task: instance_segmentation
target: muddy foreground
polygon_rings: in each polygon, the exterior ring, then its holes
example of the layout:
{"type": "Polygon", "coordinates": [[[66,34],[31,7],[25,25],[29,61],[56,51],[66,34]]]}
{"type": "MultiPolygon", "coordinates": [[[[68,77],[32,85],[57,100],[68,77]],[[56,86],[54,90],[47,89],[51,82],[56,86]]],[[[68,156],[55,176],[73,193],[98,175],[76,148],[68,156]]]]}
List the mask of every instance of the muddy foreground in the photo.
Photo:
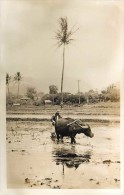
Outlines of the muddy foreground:
{"type": "Polygon", "coordinates": [[[77,135],[76,140],[77,143],[73,145],[70,143],[70,139],[64,137],[64,143],[57,143],[56,138],[51,138],[51,134],[53,131],[53,127],[49,121],[7,121],[7,178],[8,188],[32,188],[55,189],[88,189],[95,188],[93,189],[120,188],[120,147],[119,124],[95,124],[89,123],[94,134],[94,138],[87,138],[84,134],[77,135]]]}

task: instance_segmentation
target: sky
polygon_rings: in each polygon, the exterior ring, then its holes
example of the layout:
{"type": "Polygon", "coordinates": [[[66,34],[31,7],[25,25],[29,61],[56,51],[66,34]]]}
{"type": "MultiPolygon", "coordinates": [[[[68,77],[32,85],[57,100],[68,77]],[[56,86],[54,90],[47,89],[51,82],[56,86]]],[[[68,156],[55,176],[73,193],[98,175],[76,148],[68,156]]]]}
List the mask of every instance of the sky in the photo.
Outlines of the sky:
{"type": "Polygon", "coordinates": [[[7,72],[11,75],[13,75],[17,72],[21,72],[23,77],[22,84],[28,84],[36,86],[37,89],[43,92],[47,93],[50,85],[57,85],[60,92],[62,67],[62,47],[58,48],[56,44],[55,33],[57,29],[59,29],[58,19],[61,17],[67,17],[70,30],[73,25],[79,29],[73,36],[72,44],[66,47],[65,54],[64,90],[66,92],[76,93],[78,89],[78,80],[80,80],[80,91],[84,92],[93,89],[99,90],[113,83],[120,81],[122,70],[122,59],[123,51],[122,47],[123,19],[123,2],[118,0],[113,1],[111,0],[46,0],[14,0],[8,1],[6,0],[1,2],[2,12],[1,14],[2,18],[1,22],[2,30],[2,62],[1,71],[7,72]]]}

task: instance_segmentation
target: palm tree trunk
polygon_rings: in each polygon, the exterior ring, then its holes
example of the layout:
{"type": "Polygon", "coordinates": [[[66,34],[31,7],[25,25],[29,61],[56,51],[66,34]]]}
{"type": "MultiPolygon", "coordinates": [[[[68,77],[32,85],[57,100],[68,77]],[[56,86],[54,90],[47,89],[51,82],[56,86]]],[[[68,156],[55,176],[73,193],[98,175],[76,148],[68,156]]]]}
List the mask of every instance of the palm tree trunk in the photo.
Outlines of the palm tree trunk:
{"type": "Polygon", "coordinates": [[[9,87],[9,83],[7,86],[8,90],[8,96],[10,97],[9,87]]]}
{"type": "Polygon", "coordinates": [[[18,99],[19,93],[19,88],[20,82],[18,80],[18,88],[17,97],[18,99]]]}
{"type": "Polygon", "coordinates": [[[65,59],[65,45],[64,43],[63,50],[63,63],[62,72],[61,85],[61,103],[63,103],[63,83],[64,73],[65,59]]]}
{"type": "Polygon", "coordinates": [[[80,100],[80,91],[79,94],[79,106],[81,101],[80,100]]]}

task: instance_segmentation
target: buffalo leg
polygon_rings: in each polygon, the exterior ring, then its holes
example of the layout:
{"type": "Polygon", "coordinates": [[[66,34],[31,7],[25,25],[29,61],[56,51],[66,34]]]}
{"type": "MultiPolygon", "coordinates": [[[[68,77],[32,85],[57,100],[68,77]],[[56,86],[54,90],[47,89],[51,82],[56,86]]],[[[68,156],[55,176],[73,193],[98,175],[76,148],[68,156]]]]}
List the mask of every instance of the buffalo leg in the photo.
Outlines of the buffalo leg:
{"type": "Polygon", "coordinates": [[[63,142],[63,136],[61,136],[61,142],[63,142]]]}
{"type": "Polygon", "coordinates": [[[57,141],[59,142],[60,137],[61,138],[61,142],[63,142],[63,136],[62,136],[58,134],[57,135],[57,141]]]}
{"type": "Polygon", "coordinates": [[[57,134],[57,140],[59,143],[59,134],[57,134]]]}
{"type": "Polygon", "coordinates": [[[72,136],[71,139],[71,144],[76,143],[75,139],[76,138],[72,136]]]}
{"type": "Polygon", "coordinates": [[[73,141],[75,144],[76,142],[75,137],[73,141]]]}

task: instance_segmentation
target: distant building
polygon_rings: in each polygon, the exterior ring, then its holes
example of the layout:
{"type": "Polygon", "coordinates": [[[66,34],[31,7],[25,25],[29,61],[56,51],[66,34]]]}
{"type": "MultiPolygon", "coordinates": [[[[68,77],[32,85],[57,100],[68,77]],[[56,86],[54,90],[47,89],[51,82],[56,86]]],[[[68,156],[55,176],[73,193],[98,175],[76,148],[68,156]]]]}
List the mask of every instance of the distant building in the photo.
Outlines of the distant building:
{"type": "Polygon", "coordinates": [[[32,102],[31,98],[26,97],[22,97],[20,100],[21,100],[21,104],[31,104],[32,102]]]}
{"type": "Polygon", "coordinates": [[[50,100],[44,100],[44,104],[47,105],[51,105],[52,103],[52,101],[50,100]]]}
{"type": "Polygon", "coordinates": [[[13,103],[13,106],[20,106],[22,104],[18,103],[13,103]]]}

